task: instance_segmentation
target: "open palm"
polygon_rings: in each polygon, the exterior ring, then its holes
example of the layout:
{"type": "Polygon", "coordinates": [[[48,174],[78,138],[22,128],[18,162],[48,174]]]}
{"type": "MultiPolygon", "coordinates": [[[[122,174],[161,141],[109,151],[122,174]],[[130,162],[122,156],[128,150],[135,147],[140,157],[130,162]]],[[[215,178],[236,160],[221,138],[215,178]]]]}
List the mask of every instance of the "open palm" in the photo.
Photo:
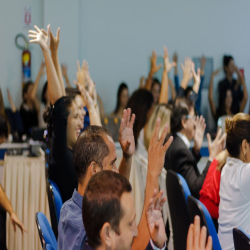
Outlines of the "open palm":
{"type": "MultiPolygon", "coordinates": [[[[34,26],[36,30],[37,31],[33,30],[29,30],[29,35],[27,36],[33,40],[28,41],[31,43],[38,43],[41,47],[43,50],[48,51],[50,47],[50,35],[48,35],[44,34],[42,30],[40,30],[36,25],[34,26]]],[[[47,28],[47,34],[50,34],[50,25],[48,25],[47,28]]]]}
{"type": "Polygon", "coordinates": [[[123,118],[121,122],[119,133],[119,141],[125,157],[129,157],[133,155],[135,151],[135,142],[134,138],[133,127],[135,119],[135,115],[133,114],[131,117],[131,109],[125,109],[123,113],[123,118]]]}

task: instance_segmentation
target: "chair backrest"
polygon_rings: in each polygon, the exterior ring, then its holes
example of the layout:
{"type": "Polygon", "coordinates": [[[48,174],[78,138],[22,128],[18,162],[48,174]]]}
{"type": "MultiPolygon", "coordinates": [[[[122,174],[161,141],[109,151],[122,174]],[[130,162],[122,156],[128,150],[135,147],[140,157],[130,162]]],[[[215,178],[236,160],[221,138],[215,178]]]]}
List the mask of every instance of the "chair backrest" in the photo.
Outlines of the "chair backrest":
{"type": "Polygon", "coordinates": [[[173,231],[174,245],[174,249],[182,250],[186,250],[186,240],[190,222],[187,204],[187,198],[190,194],[190,192],[186,182],[184,178],[178,174],[171,170],[168,170],[167,175],[167,179],[166,183],[167,189],[167,194],[170,213],[172,223],[173,231]]]}
{"type": "Polygon", "coordinates": [[[249,250],[250,248],[250,235],[247,235],[244,231],[243,229],[239,228],[234,228],[233,231],[233,235],[235,250],[240,250],[244,249],[245,250],[249,250]]]}
{"type": "Polygon", "coordinates": [[[43,249],[47,249],[46,247],[48,244],[52,247],[48,248],[48,249],[52,249],[57,250],[57,242],[55,236],[51,227],[46,217],[43,213],[39,212],[37,213],[36,214],[36,222],[41,243],[43,249]]]}
{"type": "Polygon", "coordinates": [[[60,211],[63,204],[60,192],[56,183],[51,180],[47,180],[47,190],[49,205],[51,220],[52,228],[54,232],[56,239],[58,236],[58,225],[60,217],[60,211]]]}
{"type": "Polygon", "coordinates": [[[191,221],[194,221],[194,218],[197,214],[200,218],[201,227],[204,226],[207,228],[207,237],[210,235],[212,237],[213,243],[213,249],[216,250],[221,250],[221,246],[218,237],[217,232],[214,225],[213,221],[207,209],[200,201],[195,198],[191,196],[188,197],[188,202],[189,214],[191,221]]]}

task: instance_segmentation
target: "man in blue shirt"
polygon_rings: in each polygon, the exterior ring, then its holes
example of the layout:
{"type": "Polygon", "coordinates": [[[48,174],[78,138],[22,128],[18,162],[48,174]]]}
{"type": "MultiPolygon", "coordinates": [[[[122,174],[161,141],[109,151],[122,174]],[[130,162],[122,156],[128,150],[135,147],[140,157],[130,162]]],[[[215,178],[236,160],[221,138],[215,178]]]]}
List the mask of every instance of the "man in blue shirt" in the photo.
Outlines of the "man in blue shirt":
{"type": "MultiPolygon", "coordinates": [[[[116,149],[112,138],[109,132],[104,128],[97,126],[90,126],[80,134],[76,143],[74,151],[74,167],[78,177],[78,190],[75,190],[71,199],[64,203],[60,213],[60,218],[58,228],[58,249],[65,250],[81,249],[83,243],[86,238],[86,233],[82,221],[82,202],[85,189],[92,175],[102,170],[111,170],[118,172],[116,165],[116,149]]],[[[133,126],[135,118],[135,114],[131,116],[131,109],[129,109],[124,111],[123,121],[121,122],[120,131],[120,136],[119,140],[123,151],[123,157],[119,169],[120,174],[124,175],[128,180],[129,178],[132,160],[132,156],[135,150],[135,146],[133,132],[133,126]]]]}

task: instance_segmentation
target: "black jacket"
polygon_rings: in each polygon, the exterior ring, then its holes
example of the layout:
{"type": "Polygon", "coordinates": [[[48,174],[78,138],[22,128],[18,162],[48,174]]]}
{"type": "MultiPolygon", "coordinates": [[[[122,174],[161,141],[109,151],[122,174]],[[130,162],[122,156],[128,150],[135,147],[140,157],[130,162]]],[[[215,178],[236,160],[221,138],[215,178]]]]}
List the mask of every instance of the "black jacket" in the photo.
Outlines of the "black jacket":
{"type": "Polygon", "coordinates": [[[207,173],[211,163],[209,160],[204,170],[201,175],[197,167],[197,163],[198,163],[202,155],[198,155],[192,150],[188,149],[182,139],[178,136],[174,134],[174,139],[167,152],[165,158],[165,164],[164,166],[166,170],[172,170],[182,175],[185,179],[189,187],[191,194],[199,200],[199,193],[201,189],[207,173]]]}

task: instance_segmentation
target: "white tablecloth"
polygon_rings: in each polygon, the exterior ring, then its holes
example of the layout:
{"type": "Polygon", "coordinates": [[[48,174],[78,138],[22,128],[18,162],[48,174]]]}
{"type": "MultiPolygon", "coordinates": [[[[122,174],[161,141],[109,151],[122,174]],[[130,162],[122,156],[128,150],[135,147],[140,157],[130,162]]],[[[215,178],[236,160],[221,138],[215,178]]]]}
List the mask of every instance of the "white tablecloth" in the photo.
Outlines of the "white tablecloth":
{"type": "Polygon", "coordinates": [[[18,228],[15,234],[8,214],[6,223],[7,231],[7,248],[11,250],[38,250],[42,249],[37,228],[36,226],[35,217],[36,212],[43,212],[50,222],[50,216],[46,191],[45,170],[45,161],[43,153],[42,156],[37,158],[33,158],[22,156],[9,156],[5,155],[4,162],[4,170],[3,183],[6,194],[10,201],[18,217],[24,224],[28,232],[23,235],[18,228]]]}

